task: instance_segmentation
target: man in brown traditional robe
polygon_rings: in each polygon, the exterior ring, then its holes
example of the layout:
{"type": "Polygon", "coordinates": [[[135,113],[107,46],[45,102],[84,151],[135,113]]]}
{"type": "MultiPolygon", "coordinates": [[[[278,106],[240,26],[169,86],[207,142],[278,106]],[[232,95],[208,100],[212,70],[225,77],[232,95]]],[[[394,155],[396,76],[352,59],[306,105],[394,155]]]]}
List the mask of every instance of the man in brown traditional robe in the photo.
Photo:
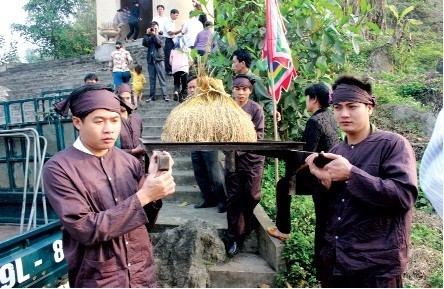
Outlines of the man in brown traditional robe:
{"type": "Polygon", "coordinates": [[[73,115],[73,124],[79,132],[79,137],[73,145],[55,155],[45,164],[43,174],[44,186],[48,199],[63,224],[63,248],[68,267],[69,287],[156,287],[156,274],[151,242],[145,224],[153,221],[146,215],[155,216],[161,205],[162,198],[173,193],[175,189],[175,184],[171,174],[171,168],[165,172],[157,172],[156,155],[152,157],[148,174],[145,179],[140,163],[137,159],[113,145],[120,132],[120,102],[115,94],[100,85],[88,85],[75,90],[67,99],[55,105],[56,112],[66,116],[70,108],[73,115]]]}
{"type": "Polygon", "coordinates": [[[404,137],[398,134],[379,130],[371,124],[369,118],[377,101],[371,93],[371,85],[354,77],[344,76],[334,82],[332,98],[335,118],[340,127],[346,134],[345,140],[332,148],[325,156],[330,162],[324,166],[316,163],[317,153],[311,155],[305,160],[310,170],[302,170],[297,176],[296,190],[300,193],[317,191],[323,200],[324,209],[316,211],[316,217],[325,220],[320,245],[320,262],[318,275],[323,287],[402,287],[402,275],[407,266],[409,238],[413,208],[418,195],[417,184],[416,163],[412,147],[404,137]]]}
{"type": "Polygon", "coordinates": [[[139,139],[142,137],[142,132],[143,128],[142,123],[142,117],[137,113],[133,113],[134,107],[131,102],[132,92],[131,87],[127,84],[124,83],[117,87],[117,92],[119,97],[121,101],[125,102],[126,105],[121,105],[120,113],[121,117],[120,145],[120,148],[124,151],[138,158],[142,165],[142,168],[144,168],[144,149],[143,149],[139,139]]]}
{"type": "MultiPolygon", "coordinates": [[[[254,217],[253,210],[260,201],[261,197],[261,188],[265,157],[247,152],[235,151],[234,155],[235,168],[234,172],[230,171],[231,163],[230,165],[231,158],[226,156],[225,163],[225,177],[227,196],[227,221],[228,225],[227,232],[227,243],[226,248],[227,254],[230,258],[239,253],[240,249],[245,238],[252,231],[252,222],[254,217]]],[[[263,139],[264,133],[264,112],[261,106],[256,102],[249,98],[253,88],[254,80],[244,74],[239,74],[235,76],[232,84],[236,102],[242,109],[250,115],[256,131],[258,140],[263,139]]]]}

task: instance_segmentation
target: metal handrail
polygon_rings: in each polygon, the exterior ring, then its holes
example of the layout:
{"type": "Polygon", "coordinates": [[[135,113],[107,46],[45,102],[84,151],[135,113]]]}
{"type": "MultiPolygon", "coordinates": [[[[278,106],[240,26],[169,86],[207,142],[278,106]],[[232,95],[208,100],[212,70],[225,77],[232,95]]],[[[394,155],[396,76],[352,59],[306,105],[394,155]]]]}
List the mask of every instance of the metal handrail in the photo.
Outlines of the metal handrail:
{"type": "Polygon", "coordinates": [[[12,130],[0,131],[0,135],[7,136],[24,136],[27,140],[27,144],[25,172],[25,183],[23,195],[22,213],[20,223],[20,233],[23,232],[24,221],[26,205],[27,183],[29,160],[30,155],[29,152],[30,139],[28,133],[30,133],[34,141],[34,159],[33,163],[34,167],[33,174],[33,198],[28,223],[27,230],[31,230],[31,223],[35,229],[37,225],[37,197],[40,185],[43,193],[42,199],[45,223],[48,223],[48,220],[46,208],[46,198],[44,197],[43,184],[42,178],[41,178],[43,166],[45,159],[47,147],[47,141],[45,137],[39,135],[39,133],[34,128],[22,128],[12,130]],[[43,151],[41,150],[40,143],[41,139],[43,142],[43,151]]]}
{"type": "Polygon", "coordinates": [[[23,193],[22,202],[22,207],[20,221],[20,233],[23,233],[24,220],[26,208],[26,199],[28,180],[29,155],[30,147],[30,141],[29,137],[26,133],[18,132],[13,132],[9,131],[0,131],[0,136],[11,137],[24,137],[26,140],[26,147],[25,164],[23,193]]]}
{"type": "MultiPolygon", "coordinates": [[[[41,177],[46,153],[47,145],[47,139],[40,135],[39,139],[42,139],[44,143],[43,151],[41,155],[39,153],[38,156],[39,157],[38,164],[37,177],[35,181],[33,200],[30,213],[27,230],[30,230],[31,226],[31,222],[33,221],[33,227],[36,228],[37,210],[37,197],[39,185],[41,185],[43,195],[44,195],[43,186],[43,182],[41,177]]],[[[44,202],[42,207],[46,208],[46,199],[41,198],[44,202]]],[[[48,221],[46,215],[45,217],[45,223],[49,222],[48,221]]]]}

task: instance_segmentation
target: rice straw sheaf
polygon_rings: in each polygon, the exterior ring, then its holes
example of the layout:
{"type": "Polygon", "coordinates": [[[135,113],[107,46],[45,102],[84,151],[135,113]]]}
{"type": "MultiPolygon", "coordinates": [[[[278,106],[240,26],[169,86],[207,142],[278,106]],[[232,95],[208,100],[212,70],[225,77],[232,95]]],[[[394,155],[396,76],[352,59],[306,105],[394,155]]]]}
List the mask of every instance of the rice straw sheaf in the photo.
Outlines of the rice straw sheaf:
{"type": "Polygon", "coordinates": [[[250,116],[234,101],[230,95],[226,93],[221,80],[216,79],[205,75],[197,77],[197,87],[195,93],[171,111],[164,125],[161,138],[163,142],[257,142],[257,137],[256,132],[250,116]]]}

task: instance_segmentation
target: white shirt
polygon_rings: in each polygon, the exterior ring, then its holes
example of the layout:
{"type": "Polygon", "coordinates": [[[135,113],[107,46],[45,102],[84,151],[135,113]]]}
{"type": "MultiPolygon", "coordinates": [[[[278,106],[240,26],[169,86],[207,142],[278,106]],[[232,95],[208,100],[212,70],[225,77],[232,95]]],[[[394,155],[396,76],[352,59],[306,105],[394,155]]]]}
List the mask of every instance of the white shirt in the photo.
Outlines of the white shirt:
{"type": "Polygon", "coordinates": [[[168,36],[168,31],[174,32],[176,31],[175,20],[174,20],[169,17],[164,23],[165,25],[164,29],[164,33],[163,35],[167,38],[174,38],[175,35],[170,36],[169,34],[168,36]]]}
{"type": "Polygon", "coordinates": [[[157,15],[153,17],[152,21],[153,21],[157,22],[159,27],[158,31],[164,31],[165,27],[165,24],[167,20],[168,22],[168,17],[164,16],[161,16],[157,15]]]}
{"type": "Polygon", "coordinates": [[[182,32],[184,36],[185,45],[188,47],[194,46],[194,43],[198,33],[203,30],[203,26],[201,22],[196,18],[198,17],[192,17],[184,23],[182,30],[182,32]]]}
{"type": "Polygon", "coordinates": [[[444,162],[443,144],[444,134],[444,109],[441,109],[436,121],[432,135],[422,158],[419,171],[419,183],[425,195],[431,203],[436,211],[442,219],[443,217],[443,184],[444,180],[443,176],[444,162]]]}
{"type": "Polygon", "coordinates": [[[79,136],[74,143],[73,146],[77,149],[83,152],[88,154],[93,155],[93,153],[88,149],[87,149],[81,141],[79,136]]]}

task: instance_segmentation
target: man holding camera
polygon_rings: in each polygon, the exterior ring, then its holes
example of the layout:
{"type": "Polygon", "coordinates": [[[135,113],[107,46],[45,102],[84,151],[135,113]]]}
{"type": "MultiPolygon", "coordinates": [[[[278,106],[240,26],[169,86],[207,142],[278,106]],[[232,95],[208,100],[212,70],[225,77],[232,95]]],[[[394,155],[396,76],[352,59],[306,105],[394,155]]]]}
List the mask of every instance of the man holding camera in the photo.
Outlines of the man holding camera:
{"type": "Polygon", "coordinates": [[[173,161],[168,153],[154,153],[151,158],[147,176],[136,158],[114,146],[121,128],[121,106],[127,106],[112,91],[109,87],[97,84],[83,86],[75,90],[64,100],[55,104],[54,108],[57,113],[66,117],[71,112],[73,125],[78,130],[79,136],[73,145],[57,153],[46,162],[43,169],[43,184],[47,197],[63,226],[63,251],[68,267],[69,288],[125,288],[136,287],[151,288],[157,285],[155,263],[152,246],[146,225],[151,228],[154,224],[162,204],[161,199],[175,192],[175,183],[171,174],[173,161]],[[168,159],[170,166],[162,172],[156,163],[161,155],[168,159]]]}
{"type": "Polygon", "coordinates": [[[159,28],[158,23],[153,21],[148,29],[146,34],[143,39],[142,44],[143,46],[148,48],[147,53],[147,62],[149,78],[150,88],[150,94],[146,102],[155,101],[156,87],[156,77],[158,77],[161,88],[164,100],[169,101],[166,84],[165,77],[164,55],[165,37],[159,34],[159,28]]]}

